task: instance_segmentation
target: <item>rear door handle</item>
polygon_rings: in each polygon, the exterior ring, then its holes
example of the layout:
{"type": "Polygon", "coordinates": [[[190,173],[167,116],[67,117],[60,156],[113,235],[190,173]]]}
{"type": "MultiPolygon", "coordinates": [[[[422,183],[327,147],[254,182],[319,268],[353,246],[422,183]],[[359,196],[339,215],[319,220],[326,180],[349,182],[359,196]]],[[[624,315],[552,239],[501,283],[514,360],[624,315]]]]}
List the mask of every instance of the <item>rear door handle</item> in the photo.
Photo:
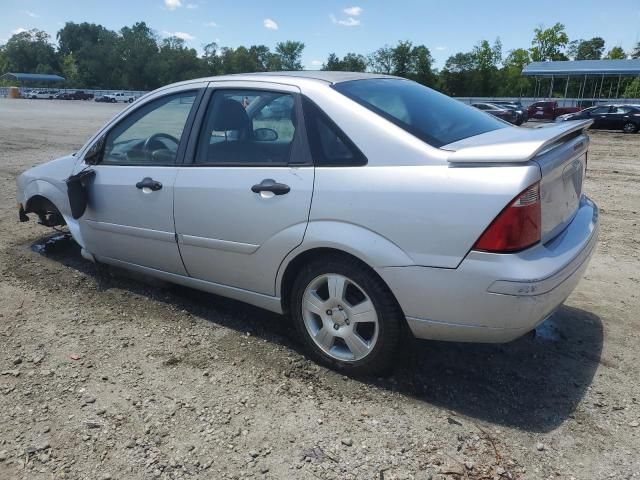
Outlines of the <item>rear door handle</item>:
{"type": "Polygon", "coordinates": [[[290,192],[290,187],[285,184],[279,183],[272,179],[264,179],[260,184],[256,184],[251,187],[251,191],[255,193],[270,192],[276,195],[282,195],[286,194],[290,192]]]}
{"type": "Polygon", "coordinates": [[[162,183],[158,181],[156,181],[149,177],[144,177],[141,181],[136,183],[136,188],[141,189],[148,189],[153,191],[157,191],[162,189],[162,183]]]}

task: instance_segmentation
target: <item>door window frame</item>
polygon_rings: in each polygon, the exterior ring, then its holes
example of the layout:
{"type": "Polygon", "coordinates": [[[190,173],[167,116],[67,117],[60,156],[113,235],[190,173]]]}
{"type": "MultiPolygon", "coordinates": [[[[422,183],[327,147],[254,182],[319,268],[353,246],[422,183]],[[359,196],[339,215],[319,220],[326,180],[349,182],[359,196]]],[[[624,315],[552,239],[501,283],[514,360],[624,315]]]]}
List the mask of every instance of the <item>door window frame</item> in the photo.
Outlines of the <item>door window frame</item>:
{"type": "MultiPolygon", "coordinates": [[[[100,160],[91,166],[112,167],[175,167],[181,165],[184,161],[184,156],[198,110],[206,89],[201,87],[195,87],[177,91],[173,91],[164,95],[151,98],[146,102],[129,111],[106,129],[102,131],[98,137],[84,152],[83,158],[96,146],[101,143],[99,155],[100,160]],[[107,137],[115,129],[132,116],[159,101],[172,97],[178,97],[186,95],[190,93],[196,94],[193,104],[185,122],[178,147],[176,151],[176,157],[174,163],[151,163],[147,162],[141,163],[118,163],[114,162],[104,163],[104,157],[107,137]]],[[[150,113],[153,109],[146,112],[150,113]]]]}
{"type": "Polygon", "coordinates": [[[236,86],[230,83],[211,85],[207,88],[200,102],[194,118],[192,129],[194,133],[190,137],[185,149],[183,167],[198,168],[252,167],[257,168],[296,167],[305,166],[312,166],[313,162],[306,141],[307,135],[301,102],[300,93],[286,88],[279,88],[275,85],[264,85],[258,84],[254,86],[242,81],[242,85],[236,86]],[[224,162],[196,163],[197,155],[201,136],[208,120],[207,116],[212,105],[212,99],[216,92],[225,92],[223,91],[244,92],[261,92],[288,94],[293,97],[295,114],[294,135],[289,150],[289,154],[286,162],[270,163],[242,162],[224,162]]]}

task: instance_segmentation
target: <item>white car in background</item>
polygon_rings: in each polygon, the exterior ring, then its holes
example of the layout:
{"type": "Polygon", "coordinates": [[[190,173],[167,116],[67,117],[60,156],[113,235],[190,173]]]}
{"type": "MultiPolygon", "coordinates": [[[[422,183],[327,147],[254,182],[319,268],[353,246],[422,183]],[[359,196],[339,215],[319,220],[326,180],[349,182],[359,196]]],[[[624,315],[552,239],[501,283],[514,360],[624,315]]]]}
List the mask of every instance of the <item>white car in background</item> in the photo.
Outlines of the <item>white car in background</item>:
{"type": "Polygon", "coordinates": [[[27,98],[34,99],[52,99],[58,94],[58,90],[41,90],[37,91],[35,90],[31,90],[28,95],[27,98]]]}
{"type": "Polygon", "coordinates": [[[127,103],[131,103],[139,97],[131,93],[123,92],[115,92],[117,93],[104,95],[104,98],[108,99],[109,102],[113,103],[122,102],[127,103]]]}

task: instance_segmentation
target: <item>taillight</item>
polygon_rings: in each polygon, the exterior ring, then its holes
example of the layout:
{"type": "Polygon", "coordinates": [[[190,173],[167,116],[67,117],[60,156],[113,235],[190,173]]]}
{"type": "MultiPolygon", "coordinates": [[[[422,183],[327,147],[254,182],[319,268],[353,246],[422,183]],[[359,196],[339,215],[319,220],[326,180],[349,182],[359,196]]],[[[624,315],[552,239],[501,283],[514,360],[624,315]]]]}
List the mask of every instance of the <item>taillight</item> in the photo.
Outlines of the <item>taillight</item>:
{"type": "Polygon", "coordinates": [[[497,216],[476,242],[473,249],[496,253],[505,253],[518,251],[529,247],[540,241],[541,235],[541,208],[539,182],[536,182],[521,193],[497,216]]]}

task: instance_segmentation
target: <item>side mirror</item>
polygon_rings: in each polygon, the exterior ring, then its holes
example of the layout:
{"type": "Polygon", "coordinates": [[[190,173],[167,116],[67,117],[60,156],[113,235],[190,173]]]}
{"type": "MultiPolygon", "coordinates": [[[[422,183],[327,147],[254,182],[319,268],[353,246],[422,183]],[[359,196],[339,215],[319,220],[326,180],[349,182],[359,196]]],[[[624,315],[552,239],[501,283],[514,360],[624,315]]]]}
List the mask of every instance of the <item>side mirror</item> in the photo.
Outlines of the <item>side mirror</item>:
{"type": "Polygon", "coordinates": [[[96,141],[88,150],[84,157],[85,164],[90,165],[95,165],[99,163],[101,159],[104,150],[105,142],[105,137],[104,135],[96,141]]]}
{"type": "Polygon", "coordinates": [[[278,138],[278,134],[275,130],[268,128],[259,128],[254,131],[254,139],[257,141],[263,141],[267,142],[276,141],[278,138]]]}

